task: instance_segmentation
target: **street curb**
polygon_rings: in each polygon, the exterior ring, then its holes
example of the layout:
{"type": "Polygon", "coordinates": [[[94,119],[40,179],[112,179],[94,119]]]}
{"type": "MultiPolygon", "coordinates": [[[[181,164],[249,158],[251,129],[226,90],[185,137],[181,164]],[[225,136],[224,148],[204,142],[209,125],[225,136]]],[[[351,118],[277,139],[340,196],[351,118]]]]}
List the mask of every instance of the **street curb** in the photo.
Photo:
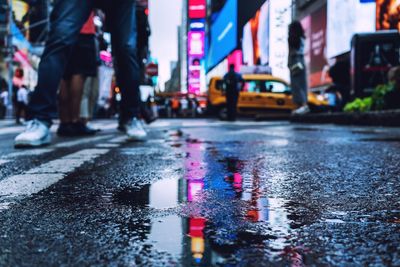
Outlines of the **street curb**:
{"type": "Polygon", "coordinates": [[[396,127],[400,127],[400,110],[390,110],[386,111],[379,111],[360,113],[343,113],[345,112],[337,113],[309,114],[303,115],[295,115],[291,116],[290,121],[294,123],[319,123],[317,124],[325,123],[343,125],[351,125],[374,126],[381,126],[396,127]]]}

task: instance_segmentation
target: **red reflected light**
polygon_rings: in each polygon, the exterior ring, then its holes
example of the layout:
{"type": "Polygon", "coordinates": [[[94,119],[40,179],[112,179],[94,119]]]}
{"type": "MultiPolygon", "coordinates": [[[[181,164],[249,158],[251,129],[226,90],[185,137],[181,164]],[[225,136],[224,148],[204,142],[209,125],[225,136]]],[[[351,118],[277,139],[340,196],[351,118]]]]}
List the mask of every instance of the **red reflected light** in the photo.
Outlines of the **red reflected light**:
{"type": "Polygon", "coordinates": [[[194,237],[204,238],[204,234],[203,232],[205,227],[206,220],[203,218],[190,218],[189,221],[189,236],[193,238],[194,237]]]}

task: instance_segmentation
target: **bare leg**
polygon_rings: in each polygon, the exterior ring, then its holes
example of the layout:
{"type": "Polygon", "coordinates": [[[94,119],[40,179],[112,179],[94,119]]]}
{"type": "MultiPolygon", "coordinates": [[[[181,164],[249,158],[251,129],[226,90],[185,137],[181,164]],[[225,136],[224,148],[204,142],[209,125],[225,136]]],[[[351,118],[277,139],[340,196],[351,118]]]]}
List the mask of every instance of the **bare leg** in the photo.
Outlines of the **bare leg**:
{"type": "Polygon", "coordinates": [[[85,77],[81,75],[75,75],[71,77],[70,88],[70,97],[69,106],[70,110],[71,122],[78,122],[80,118],[80,108],[82,97],[85,79],[85,77]]]}

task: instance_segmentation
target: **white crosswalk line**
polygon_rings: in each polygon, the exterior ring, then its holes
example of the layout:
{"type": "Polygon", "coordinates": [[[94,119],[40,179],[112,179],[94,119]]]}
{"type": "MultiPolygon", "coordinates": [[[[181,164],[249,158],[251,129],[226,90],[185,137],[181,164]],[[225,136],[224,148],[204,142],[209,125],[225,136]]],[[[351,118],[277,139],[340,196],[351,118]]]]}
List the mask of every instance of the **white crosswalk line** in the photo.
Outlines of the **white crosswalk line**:
{"type": "MultiPolygon", "coordinates": [[[[24,131],[25,127],[26,126],[6,126],[3,128],[4,127],[0,127],[0,135],[13,134],[17,135],[23,131],[24,131]]],[[[52,126],[51,128],[51,132],[54,133],[56,132],[57,128],[56,126],[52,126]]]]}
{"type": "Polygon", "coordinates": [[[14,158],[22,156],[37,156],[54,151],[54,149],[49,148],[47,149],[35,149],[27,150],[16,152],[11,153],[2,157],[6,158],[14,158]]]}
{"type": "Polygon", "coordinates": [[[113,139],[109,140],[109,143],[123,143],[127,141],[127,137],[125,136],[119,136],[121,137],[117,137],[113,139]]]}
{"type": "Polygon", "coordinates": [[[98,148],[116,148],[120,146],[120,144],[114,143],[107,143],[103,144],[99,144],[95,146],[98,148]]]}
{"type": "Polygon", "coordinates": [[[114,136],[112,135],[102,135],[104,136],[100,136],[88,138],[84,138],[77,140],[60,143],[54,145],[54,147],[59,148],[65,148],[73,146],[75,146],[83,144],[90,142],[94,142],[103,140],[104,139],[111,138],[114,136]]]}
{"type": "Polygon", "coordinates": [[[116,129],[118,125],[118,123],[116,122],[112,122],[106,121],[108,122],[91,122],[90,125],[91,128],[103,130],[109,130],[116,129]]]}
{"type": "Polygon", "coordinates": [[[1,166],[9,162],[9,160],[1,159],[0,160],[0,166],[1,166]]]}
{"type": "MultiPolygon", "coordinates": [[[[11,176],[0,181],[0,201],[2,196],[9,202],[10,198],[26,197],[39,192],[45,189],[59,181],[79,167],[86,163],[95,159],[100,156],[109,152],[109,149],[86,149],[46,163],[18,175],[11,176]]],[[[4,200],[2,206],[0,210],[4,210],[4,200]]],[[[7,204],[8,208],[10,206],[8,202],[7,204]]]]}
{"type": "Polygon", "coordinates": [[[168,127],[172,125],[172,123],[171,122],[163,121],[157,121],[145,127],[152,128],[157,128],[168,127]]]}
{"type": "Polygon", "coordinates": [[[24,130],[24,126],[12,126],[14,127],[9,127],[1,128],[0,131],[0,135],[13,134],[19,133],[20,132],[24,130]]]}

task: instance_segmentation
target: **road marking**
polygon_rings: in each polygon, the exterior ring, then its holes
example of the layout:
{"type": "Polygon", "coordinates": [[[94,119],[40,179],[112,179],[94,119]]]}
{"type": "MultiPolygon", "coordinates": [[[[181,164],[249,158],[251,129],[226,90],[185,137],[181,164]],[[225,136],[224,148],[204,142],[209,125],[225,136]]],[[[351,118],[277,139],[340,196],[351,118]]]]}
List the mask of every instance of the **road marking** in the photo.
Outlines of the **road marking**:
{"type": "Polygon", "coordinates": [[[0,135],[10,134],[19,133],[17,132],[22,132],[24,130],[24,126],[15,126],[13,127],[8,127],[1,129],[0,130],[0,135]]]}
{"type": "MultiPolygon", "coordinates": [[[[71,154],[59,159],[54,160],[27,171],[21,174],[9,177],[0,181],[0,195],[8,200],[10,198],[26,197],[39,192],[49,187],[62,179],[79,167],[86,163],[95,159],[100,156],[109,152],[109,149],[86,149],[75,153],[71,154]]],[[[3,206],[0,210],[5,210],[3,206]]]]}
{"type": "MultiPolygon", "coordinates": [[[[25,126],[5,126],[4,128],[0,128],[0,135],[13,134],[18,134],[25,130],[25,126]]],[[[56,126],[52,126],[54,127],[51,127],[51,132],[54,133],[56,132],[56,126]]]]}
{"type": "Polygon", "coordinates": [[[3,210],[9,209],[9,208],[11,204],[12,203],[6,202],[2,203],[0,203],[0,212],[3,210]]]}
{"type": "Polygon", "coordinates": [[[118,124],[115,122],[92,122],[94,123],[90,123],[90,127],[96,129],[104,130],[108,130],[117,129],[118,124]]]}
{"type": "Polygon", "coordinates": [[[91,142],[99,141],[105,139],[113,137],[113,135],[106,135],[102,136],[88,138],[84,138],[77,140],[66,142],[56,144],[54,147],[59,148],[65,148],[69,147],[74,146],[85,144],[91,142]]]}
{"type": "Polygon", "coordinates": [[[4,156],[4,158],[13,158],[23,156],[37,156],[54,151],[54,149],[50,149],[50,148],[48,149],[35,149],[27,150],[16,152],[14,152],[4,156]]]}
{"type": "Polygon", "coordinates": [[[168,127],[172,125],[172,123],[171,122],[163,121],[157,121],[145,127],[152,128],[157,128],[168,127]]]}
{"type": "Polygon", "coordinates": [[[119,144],[115,143],[106,143],[104,144],[100,144],[96,145],[96,147],[101,148],[115,148],[120,146],[119,144]]]}
{"type": "Polygon", "coordinates": [[[0,166],[1,166],[9,162],[9,160],[1,159],[0,160],[0,166]]]}
{"type": "Polygon", "coordinates": [[[119,137],[109,140],[109,143],[123,143],[127,142],[127,138],[126,136],[123,136],[119,137]]]}

